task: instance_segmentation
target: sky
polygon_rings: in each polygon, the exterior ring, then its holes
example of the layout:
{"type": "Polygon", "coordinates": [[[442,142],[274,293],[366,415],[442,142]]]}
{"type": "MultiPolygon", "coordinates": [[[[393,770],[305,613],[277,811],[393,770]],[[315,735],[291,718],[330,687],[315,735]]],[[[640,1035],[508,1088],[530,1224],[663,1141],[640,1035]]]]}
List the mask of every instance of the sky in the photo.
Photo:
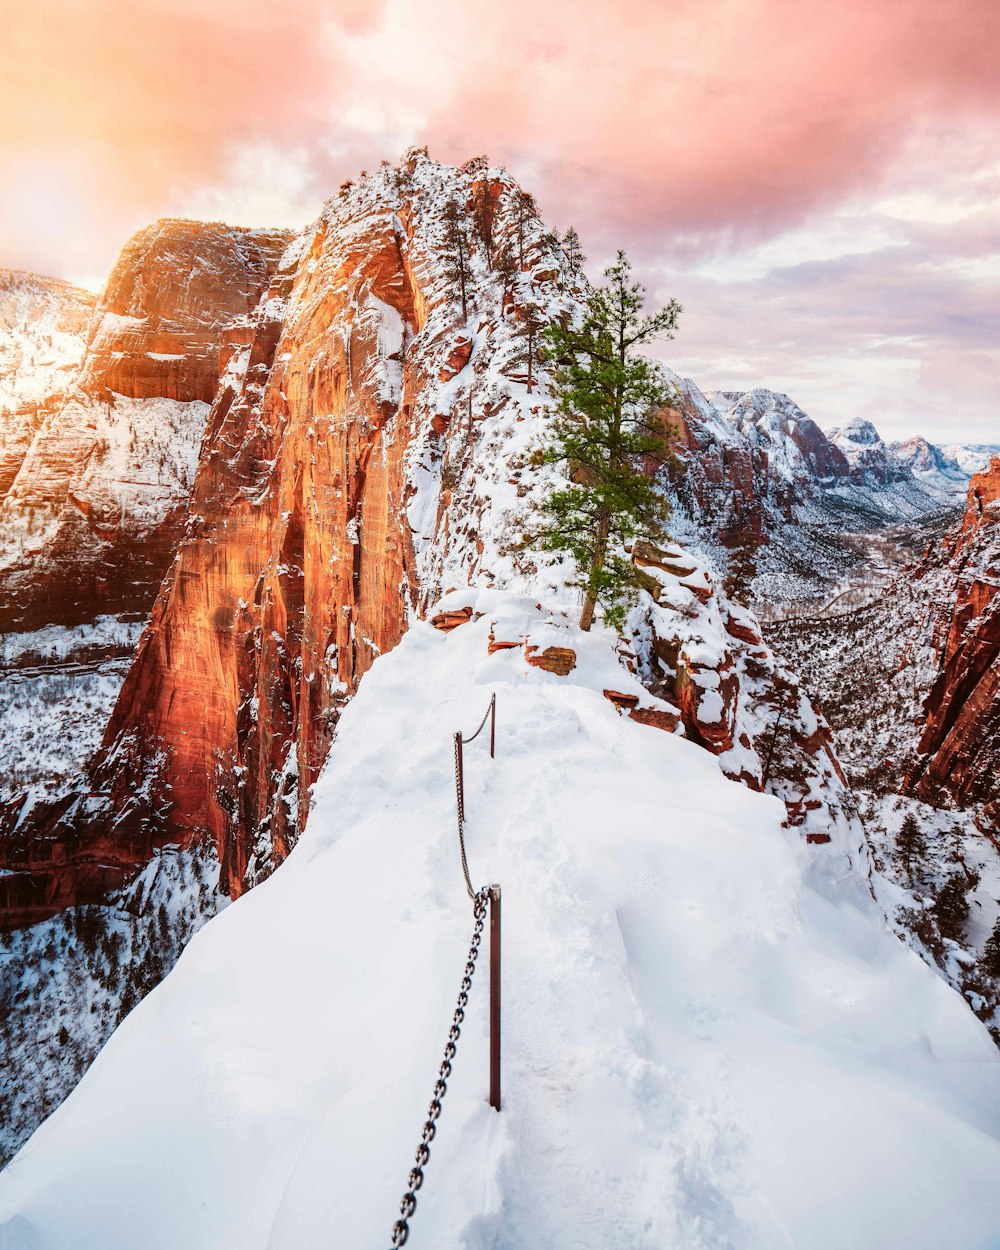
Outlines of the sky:
{"type": "Polygon", "coordinates": [[[195,216],[248,225],[305,225],[343,180],[418,143],[445,162],[485,153],[521,178],[553,228],[577,227],[595,279],[618,246],[627,249],[653,301],[677,297],[685,307],[676,340],[661,347],[665,360],[707,390],[765,386],[790,393],[825,429],[864,416],[890,438],[922,433],[939,441],[1000,441],[1000,2],[988,0],[504,0],[95,0],[0,0],[0,266],[29,269],[99,287],[128,235],[158,216],[195,216]]]}

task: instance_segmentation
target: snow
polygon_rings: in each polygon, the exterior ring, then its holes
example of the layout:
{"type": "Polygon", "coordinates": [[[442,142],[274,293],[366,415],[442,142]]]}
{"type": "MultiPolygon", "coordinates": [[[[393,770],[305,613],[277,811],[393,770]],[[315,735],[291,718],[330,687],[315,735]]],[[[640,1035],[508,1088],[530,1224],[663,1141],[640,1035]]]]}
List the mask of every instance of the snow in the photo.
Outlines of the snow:
{"type": "Polygon", "coordinates": [[[101,739],[145,622],[103,615],[90,624],[72,627],[50,626],[35,631],[0,635],[0,759],[4,763],[0,779],[0,803],[28,794],[32,801],[53,798],[76,784],[101,739]]]}
{"type": "Polygon", "coordinates": [[[951,460],[957,463],[967,475],[971,475],[985,470],[993,456],[1000,455],[1000,442],[991,444],[955,444],[947,445],[941,448],[942,453],[951,460]]]}
{"type": "Polygon", "coordinates": [[[411,1237],[414,1247],[745,1248],[984,1250],[1000,1228],[1000,1054],[958,996],[887,929],[861,882],[836,850],[811,848],[782,826],[782,804],[724,779],[714,757],[681,738],[622,718],[600,693],[611,671],[630,690],[607,633],[580,634],[551,615],[550,627],[577,652],[578,666],[564,679],[527,667],[521,651],[486,652],[493,620],[532,621],[535,604],[485,592],[474,601],[483,616],[445,636],[417,621],[394,652],[378,659],[343,717],[302,838],[282,869],[199,932],[172,973],[125,1021],[74,1092],[0,1177],[0,1245],[52,1249],[377,1247],[387,1244],[448,1027],[472,924],[455,845],[451,732],[476,725],[493,691],[498,699],[497,760],[471,745],[466,752],[467,835],[473,879],[502,883],[504,914],[504,1112],[486,1106],[485,978],[478,973],[411,1237]]]}
{"type": "Polygon", "coordinates": [[[86,525],[91,547],[95,544],[93,527],[102,525],[109,531],[125,527],[138,539],[150,534],[172,510],[186,503],[194,475],[209,405],[200,401],[183,402],[159,397],[139,399],[114,394],[107,404],[80,393],[44,417],[0,510],[0,570],[25,565],[52,546],[69,524],[86,525]],[[82,520],[81,508],[89,509],[88,520],[82,520]],[[66,503],[70,490],[75,506],[66,503]]]}
{"type": "MultiPolygon", "coordinates": [[[[0,1165],[10,1159],[41,1119],[61,1103],[90,1064],[123,1014],[171,967],[191,934],[228,901],[217,892],[218,863],[211,851],[181,851],[170,847],[156,853],[135,883],[106,905],[71,908],[37,925],[0,936],[0,1018],[3,1022],[4,1064],[0,1069],[0,1165]]],[[[0,1231],[0,1244],[7,1250],[10,1236],[0,1231]]]]}

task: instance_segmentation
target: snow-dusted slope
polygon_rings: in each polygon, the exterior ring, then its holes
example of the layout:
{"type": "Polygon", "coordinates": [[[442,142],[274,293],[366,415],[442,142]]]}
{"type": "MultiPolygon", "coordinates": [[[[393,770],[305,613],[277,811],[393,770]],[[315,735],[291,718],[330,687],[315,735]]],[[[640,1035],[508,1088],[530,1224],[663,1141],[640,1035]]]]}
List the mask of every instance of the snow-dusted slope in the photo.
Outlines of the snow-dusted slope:
{"type": "Polygon", "coordinates": [[[952,444],[944,446],[940,449],[945,456],[959,464],[965,473],[970,477],[974,474],[985,470],[993,456],[1000,455],[1000,442],[991,444],[952,444]]]}
{"type": "Polygon", "coordinates": [[[486,1104],[485,986],[478,976],[412,1230],[413,1246],[646,1250],[797,1247],[803,1250],[987,1250],[1000,1226],[1000,1056],[960,999],[886,929],[841,851],[808,849],[781,825],[782,806],[723,778],[713,757],[676,736],[620,718],[600,689],[631,680],[617,664],[608,637],[558,630],[579,655],[568,678],[528,668],[520,651],[487,652],[492,616],[536,609],[483,594],[483,618],[445,635],[418,621],[392,653],[378,659],[345,712],[302,839],[280,871],[203,928],[170,976],[120,1027],[79,1087],[0,1177],[0,1245],[45,1250],[300,1250],[386,1246],[447,1032],[472,922],[455,847],[450,732],[476,724],[493,690],[499,697],[497,760],[470,746],[466,758],[469,851],[474,879],[503,884],[505,937],[505,1109],[498,1117],[486,1104]]]}
{"type": "Polygon", "coordinates": [[[18,271],[0,269],[0,501],[10,487],[48,406],[56,405],[71,382],[84,354],[88,322],[95,299],[90,293],[60,281],[18,271]]]}
{"type": "Polygon", "coordinates": [[[89,317],[93,297],[64,284],[0,271],[0,626],[13,629],[84,622],[103,612],[148,610],[180,535],[206,417],[231,340],[239,341],[290,233],[246,231],[210,223],[166,221],[140,232],[126,245],[89,317]]]}

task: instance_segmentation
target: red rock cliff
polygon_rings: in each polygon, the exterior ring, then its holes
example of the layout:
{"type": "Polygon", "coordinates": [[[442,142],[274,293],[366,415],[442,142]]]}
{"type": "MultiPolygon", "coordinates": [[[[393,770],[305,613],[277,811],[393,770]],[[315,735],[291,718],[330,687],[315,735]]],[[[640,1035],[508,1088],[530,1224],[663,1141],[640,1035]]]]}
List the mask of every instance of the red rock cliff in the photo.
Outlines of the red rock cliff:
{"type": "Polygon", "coordinates": [[[31,627],[48,622],[73,623],[103,611],[148,610],[179,538],[207,412],[227,357],[223,343],[248,333],[249,318],[291,237],[287,232],[253,232],[204,223],[168,221],[141,232],[125,247],[92,314],[80,372],[66,390],[36,405],[33,435],[0,506],[0,628],[31,627]]]}
{"type": "Polygon", "coordinates": [[[235,322],[246,321],[255,308],[292,236],[286,231],[254,231],[220,224],[163,219],[136,234],[125,246],[97,304],[91,324],[80,387],[99,398],[110,392],[135,399],[160,397],[184,402],[213,402],[220,373],[220,346],[224,332],[235,322]]]}
{"type": "Polygon", "coordinates": [[[0,270],[0,502],[7,495],[44,416],[61,404],[78,371],[83,355],[95,296],[64,282],[18,271],[0,270]]]}
{"type": "Polygon", "coordinates": [[[305,819],[312,784],[327,754],[341,705],[378,654],[396,645],[408,621],[446,584],[503,572],[502,525],[482,522],[523,493],[504,444],[519,444],[532,399],[514,378],[521,356],[516,340],[519,299],[546,300],[557,313],[563,287],[571,283],[537,221],[526,244],[524,269],[507,291],[491,269],[489,252],[514,230],[516,187],[505,174],[443,168],[417,152],[398,170],[385,169],[333,200],[275,274],[253,317],[223,332],[224,375],[207,422],[185,535],[163,586],[84,791],[34,813],[8,813],[0,844],[0,923],[20,925],[79,899],[96,898],[131,876],[158,845],[209,839],[218,850],[225,887],[235,896],[282,860],[305,819]],[[450,201],[465,209],[469,312],[463,319],[453,280],[443,210],[450,201]]]}
{"type": "Polygon", "coordinates": [[[925,705],[926,719],[915,758],[905,780],[908,791],[935,805],[952,801],[964,807],[978,807],[985,827],[1000,833],[1000,595],[1000,458],[996,458],[986,471],[972,478],[963,522],[949,539],[947,554],[954,572],[954,603],[939,633],[940,667],[925,705]]]}

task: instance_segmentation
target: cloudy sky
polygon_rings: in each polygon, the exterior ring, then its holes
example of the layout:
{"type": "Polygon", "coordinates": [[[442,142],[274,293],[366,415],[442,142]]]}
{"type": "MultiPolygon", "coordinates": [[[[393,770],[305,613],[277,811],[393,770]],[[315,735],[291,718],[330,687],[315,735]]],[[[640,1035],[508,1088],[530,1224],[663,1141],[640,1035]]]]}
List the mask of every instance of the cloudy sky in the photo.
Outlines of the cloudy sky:
{"type": "Polygon", "coordinates": [[[616,246],[627,248],[654,297],[678,296],[687,310],[664,358],[707,388],[771,387],[789,392],[826,428],[862,414],[892,437],[920,431],[942,440],[1000,441],[1000,2],[990,0],[463,0],[0,0],[0,263],[99,285],[127,235],[158,215],[200,216],[253,225],[305,224],[343,179],[418,142],[444,161],[484,153],[511,169],[536,196],[550,224],[579,229],[596,277],[616,246]]]}

